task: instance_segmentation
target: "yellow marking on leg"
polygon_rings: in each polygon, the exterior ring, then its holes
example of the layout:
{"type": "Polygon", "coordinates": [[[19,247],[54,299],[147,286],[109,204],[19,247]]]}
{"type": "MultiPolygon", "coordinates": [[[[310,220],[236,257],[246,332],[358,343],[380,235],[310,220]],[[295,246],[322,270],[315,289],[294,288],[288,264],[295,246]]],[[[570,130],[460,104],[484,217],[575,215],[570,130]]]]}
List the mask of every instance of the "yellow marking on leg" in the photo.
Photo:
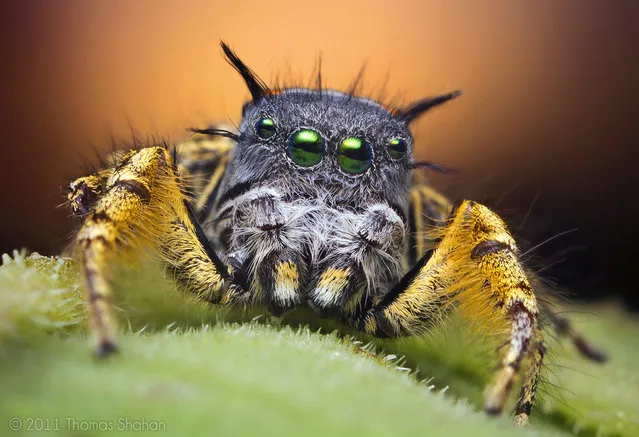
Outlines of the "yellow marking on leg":
{"type": "MultiPolygon", "coordinates": [[[[176,147],[179,162],[178,167],[181,178],[185,181],[193,193],[201,193],[211,181],[209,172],[215,172],[220,166],[224,168],[229,161],[222,161],[223,158],[228,157],[235,144],[232,140],[222,137],[216,137],[212,139],[210,136],[195,134],[192,140],[181,143],[176,147]],[[207,164],[206,168],[202,168],[203,163],[207,164]],[[211,164],[214,168],[207,165],[211,164]]],[[[224,126],[217,126],[224,129],[224,126]]]]}
{"type": "Polygon", "coordinates": [[[211,195],[215,189],[218,185],[226,169],[229,159],[229,155],[224,155],[220,160],[215,170],[209,179],[208,183],[202,192],[197,199],[196,210],[201,211],[205,206],[211,195]]]}
{"type": "Polygon", "coordinates": [[[121,187],[115,187],[108,198],[101,199],[101,203],[87,218],[77,237],[78,247],[81,253],[83,275],[88,291],[89,313],[90,328],[96,349],[96,353],[100,356],[106,355],[116,350],[117,346],[115,337],[116,325],[112,308],[112,294],[107,275],[109,268],[109,254],[113,249],[126,221],[131,219],[139,209],[142,204],[141,198],[121,187]]]}
{"type": "Polygon", "coordinates": [[[518,426],[524,426],[529,423],[529,418],[535,398],[537,386],[546,350],[541,333],[539,333],[539,338],[536,339],[529,365],[523,380],[519,399],[515,408],[515,414],[514,423],[518,426]]]}
{"type": "Polygon", "coordinates": [[[382,311],[392,331],[388,334],[404,332],[414,334],[418,334],[422,333],[425,327],[423,324],[424,315],[435,315],[444,308],[437,304],[440,291],[439,284],[436,276],[427,276],[416,280],[387,307],[382,311]]]}
{"type": "Polygon", "coordinates": [[[468,280],[472,279],[471,269],[476,271],[474,285],[461,293],[458,298],[460,308],[465,317],[475,321],[487,335],[504,335],[509,337],[508,347],[502,358],[500,367],[485,393],[485,410],[489,413],[497,414],[501,412],[511,390],[514,377],[538,332],[537,317],[539,312],[535,296],[526,274],[517,257],[517,247],[504,222],[494,213],[484,206],[473,202],[464,202],[460,207],[451,226],[451,255],[454,259],[464,253],[467,258],[457,261],[467,265],[468,280]]]}
{"type": "Polygon", "coordinates": [[[431,243],[435,239],[433,233],[434,227],[444,223],[451,213],[452,205],[448,199],[425,183],[419,183],[412,186],[409,196],[409,202],[411,205],[414,228],[415,248],[416,258],[421,257],[431,247],[427,247],[427,242],[431,243]],[[436,210],[435,216],[426,215],[426,210],[436,210]]]}
{"type": "Polygon", "coordinates": [[[501,368],[494,377],[492,383],[486,387],[484,394],[485,401],[484,406],[484,410],[489,414],[496,415],[501,413],[504,405],[511,390],[514,376],[516,371],[512,366],[507,366],[501,368]]]}
{"type": "Polygon", "coordinates": [[[197,238],[195,227],[189,215],[178,179],[178,175],[173,171],[171,154],[164,147],[149,147],[126,155],[127,161],[116,166],[105,185],[105,194],[97,200],[77,236],[77,248],[82,271],[88,291],[91,330],[96,339],[98,355],[104,355],[115,350],[115,324],[110,305],[112,295],[108,277],[114,261],[118,258],[132,257],[132,249],[139,248],[149,249],[168,267],[173,271],[179,283],[187,286],[189,291],[213,303],[230,303],[237,298],[241,290],[226,287],[222,273],[217,269],[222,264],[213,254],[211,258],[197,238]]]}
{"type": "MultiPolygon", "coordinates": [[[[450,201],[443,195],[427,185],[421,185],[415,188],[420,192],[423,197],[424,201],[431,203],[435,203],[440,211],[442,216],[446,216],[449,214],[452,207],[450,201]]],[[[435,220],[439,220],[441,217],[430,217],[435,220]]]]}
{"type": "Polygon", "coordinates": [[[116,331],[117,324],[114,319],[112,305],[112,295],[107,279],[104,275],[104,262],[107,249],[105,241],[101,239],[86,240],[86,246],[83,253],[84,275],[88,292],[90,332],[92,333],[92,340],[95,349],[100,356],[106,355],[117,350],[116,331]]]}
{"type": "Polygon", "coordinates": [[[365,318],[363,328],[362,328],[365,333],[367,333],[375,335],[377,332],[377,323],[375,319],[375,317],[369,315],[369,316],[365,318]]]}
{"type": "MultiPolygon", "coordinates": [[[[222,137],[215,137],[215,139],[210,139],[211,137],[199,134],[195,134],[192,141],[181,142],[177,148],[177,150],[180,160],[187,167],[195,163],[199,163],[203,161],[208,161],[229,153],[235,145],[235,142],[230,139],[222,137]]],[[[220,128],[226,128],[222,126],[220,128]]]]}
{"type": "Polygon", "coordinates": [[[276,264],[274,278],[274,299],[284,306],[288,306],[291,304],[296,303],[299,299],[298,291],[299,287],[299,274],[296,265],[291,261],[283,261],[276,264]]]}
{"type": "MultiPolygon", "coordinates": [[[[522,361],[540,334],[537,322],[538,310],[536,298],[525,272],[518,259],[515,242],[501,219],[486,207],[466,200],[460,206],[448,226],[441,230],[441,240],[435,251],[419,270],[412,272],[405,289],[400,291],[390,302],[372,309],[364,320],[364,325],[374,318],[387,335],[413,334],[422,332],[429,323],[436,323],[448,307],[453,304],[461,310],[462,314],[486,335],[498,338],[508,337],[508,348],[503,354],[500,366],[485,393],[485,408],[488,413],[499,414],[502,410],[522,361]]],[[[532,368],[530,378],[537,377],[538,369],[532,368]]]]}
{"type": "Polygon", "coordinates": [[[314,289],[311,294],[315,303],[324,308],[330,307],[338,304],[343,291],[348,283],[348,278],[351,272],[351,268],[341,269],[332,267],[327,269],[322,274],[315,289],[314,289]]]}

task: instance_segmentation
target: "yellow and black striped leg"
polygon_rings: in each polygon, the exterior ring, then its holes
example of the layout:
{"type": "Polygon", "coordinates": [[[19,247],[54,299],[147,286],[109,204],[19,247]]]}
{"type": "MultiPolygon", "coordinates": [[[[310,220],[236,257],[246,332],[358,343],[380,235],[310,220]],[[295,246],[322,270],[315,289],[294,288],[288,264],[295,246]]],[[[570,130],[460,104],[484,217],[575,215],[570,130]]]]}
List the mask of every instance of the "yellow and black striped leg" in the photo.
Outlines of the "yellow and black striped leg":
{"type": "MultiPolygon", "coordinates": [[[[423,256],[414,268],[378,303],[368,310],[359,323],[362,330],[376,335],[395,336],[419,333],[440,318],[445,310],[453,305],[459,308],[464,316],[475,321],[486,330],[507,337],[506,348],[492,382],[486,387],[484,409],[491,414],[501,413],[521,364],[531,350],[539,350],[537,345],[544,341],[537,325],[538,309],[537,302],[529,281],[517,257],[517,248],[503,221],[485,206],[465,200],[453,213],[448,224],[442,231],[439,244],[433,252],[423,256]]],[[[532,400],[541,361],[541,357],[535,366],[531,366],[525,377],[526,397],[532,400]]],[[[530,408],[525,407],[519,414],[529,415],[530,408]]],[[[527,405],[525,400],[520,400],[522,406],[527,405]]]]}
{"type": "Polygon", "coordinates": [[[539,340],[534,342],[535,346],[531,351],[530,356],[530,363],[525,375],[522,386],[520,391],[520,395],[515,408],[515,414],[514,423],[518,426],[524,426],[528,423],[534,402],[541,369],[546,351],[546,347],[543,341],[539,340]]]}
{"type": "Polygon", "coordinates": [[[239,300],[243,294],[242,290],[232,282],[226,268],[207,243],[189,208],[170,154],[164,147],[151,147],[127,153],[110,173],[98,192],[93,192],[100,197],[92,200],[93,205],[76,238],[76,248],[82,271],[88,291],[90,330],[95,340],[96,354],[101,357],[117,350],[116,326],[111,307],[112,292],[109,281],[112,264],[134,248],[148,248],[175,273],[178,282],[188,285],[188,289],[202,298],[212,302],[224,304],[239,300]]]}
{"type": "MultiPolygon", "coordinates": [[[[235,145],[234,141],[223,136],[213,136],[195,133],[190,141],[180,143],[177,149],[178,170],[190,192],[197,193],[194,204],[196,217],[203,222],[211,212],[213,202],[216,197],[223,176],[227,168],[231,153],[235,145]]],[[[212,131],[225,131],[224,125],[210,127],[212,131]]]]}
{"type": "Polygon", "coordinates": [[[434,190],[429,186],[425,184],[414,184],[411,189],[409,197],[410,206],[409,223],[411,243],[409,246],[409,260],[414,263],[425,253],[435,245],[438,237],[436,229],[446,224],[452,208],[451,204],[445,197],[434,190]]]}

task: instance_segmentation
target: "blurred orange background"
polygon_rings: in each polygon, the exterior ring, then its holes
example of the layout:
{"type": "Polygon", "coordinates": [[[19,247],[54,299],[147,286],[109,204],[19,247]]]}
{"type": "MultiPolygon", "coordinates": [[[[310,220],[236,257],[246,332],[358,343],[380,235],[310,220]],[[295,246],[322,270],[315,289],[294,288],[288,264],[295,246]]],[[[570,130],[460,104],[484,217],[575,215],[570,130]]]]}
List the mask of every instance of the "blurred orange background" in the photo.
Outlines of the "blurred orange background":
{"type": "Polygon", "coordinates": [[[602,269],[605,281],[622,273],[617,261],[627,262],[623,252],[630,246],[638,209],[636,163],[628,157],[639,139],[636,124],[639,64],[639,39],[635,29],[639,3],[634,1],[516,2],[505,0],[473,1],[326,1],[314,3],[295,1],[67,1],[5,1],[2,6],[3,118],[0,251],[22,246],[53,254],[68,242],[71,225],[66,208],[55,208],[64,201],[64,188],[72,177],[83,174],[82,157],[95,162],[94,149],[110,149],[112,141],[127,142],[133,129],[141,139],[153,136],[180,140],[190,126],[204,126],[213,121],[238,122],[241,105],[249,96],[236,72],[222,60],[219,39],[227,41],[247,63],[267,81],[277,76],[310,79],[318,54],[322,54],[324,83],[336,89],[347,87],[364,63],[367,67],[363,90],[374,97],[385,82],[388,96],[404,102],[462,87],[465,96],[427,115],[416,124],[417,156],[458,169],[454,176],[436,176],[436,184],[452,197],[465,196],[488,202],[499,198],[498,209],[519,211],[523,215],[539,191],[529,224],[542,223],[530,236],[538,240],[574,226],[581,230],[571,242],[586,246],[586,265],[602,269]]]}

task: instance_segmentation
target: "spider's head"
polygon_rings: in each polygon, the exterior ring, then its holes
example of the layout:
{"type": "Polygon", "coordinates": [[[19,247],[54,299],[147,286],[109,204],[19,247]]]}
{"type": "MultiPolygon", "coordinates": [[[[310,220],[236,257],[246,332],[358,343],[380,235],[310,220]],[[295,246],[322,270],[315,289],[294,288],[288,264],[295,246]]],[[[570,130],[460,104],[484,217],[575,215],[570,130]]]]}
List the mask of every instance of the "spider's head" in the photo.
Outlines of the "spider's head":
{"type": "Polygon", "coordinates": [[[316,195],[318,190],[330,193],[339,202],[358,203],[364,196],[393,201],[407,198],[411,171],[415,166],[412,156],[413,140],[409,127],[410,123],[428,110],[458,96],[460,91],[421,100],[403,109],[390,108],[372,100],[333,90],[300,88],[270,89],[251,69],[246,66],[226,44],[222,42],[222,48],[228,62],[240,73],[252,96],[252,100],[245,104],[239,129],[238,144],[233,159],[232,166],[240,182],[260,180],[279,181],[281,186],[288,187],[299,195],[316,195]]]}

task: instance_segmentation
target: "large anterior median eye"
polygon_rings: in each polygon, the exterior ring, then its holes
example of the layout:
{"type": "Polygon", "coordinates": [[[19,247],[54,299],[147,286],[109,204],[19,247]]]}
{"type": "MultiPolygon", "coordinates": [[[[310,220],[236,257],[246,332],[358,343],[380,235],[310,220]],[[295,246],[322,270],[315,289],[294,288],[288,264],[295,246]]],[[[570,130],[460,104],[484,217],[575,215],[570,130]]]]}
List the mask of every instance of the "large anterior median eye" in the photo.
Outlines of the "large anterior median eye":
{"type": "Polygon", "coordinates": [[[338,153],[337,160],[340,167],[346,172],[352,174],[357,174],[365,172],[372,165],[372,153],[370,145],[364,140],[358,137],[348,137],[341,142],[338,148],[338,153]]]}
{"type": "Polygon", "coordinates": [[[325,152],[324,141],[321,135],[316,131],[309,129],[301,129],[294,133],[289,139],[287,152],[289,157],[297,164],[303,167],[310,167],[319,163],[322,159],[325,152]]]}
{"type": "Polygon", "coordinates": [[[260,118],[255,125],[255,129],[258,136],[263,139],[267,139],[271,137],[275,134],[275,123],[273,119],[269,118],[260,118]]]}
{"type": "Polygon", "coordinates": [[[387,148],[388,152],[391,158],[396,159],[401,159],[406,155],[408,148],[407,142],[403,139],[398,138],[394,138],[389,141],[387,148]]]}

